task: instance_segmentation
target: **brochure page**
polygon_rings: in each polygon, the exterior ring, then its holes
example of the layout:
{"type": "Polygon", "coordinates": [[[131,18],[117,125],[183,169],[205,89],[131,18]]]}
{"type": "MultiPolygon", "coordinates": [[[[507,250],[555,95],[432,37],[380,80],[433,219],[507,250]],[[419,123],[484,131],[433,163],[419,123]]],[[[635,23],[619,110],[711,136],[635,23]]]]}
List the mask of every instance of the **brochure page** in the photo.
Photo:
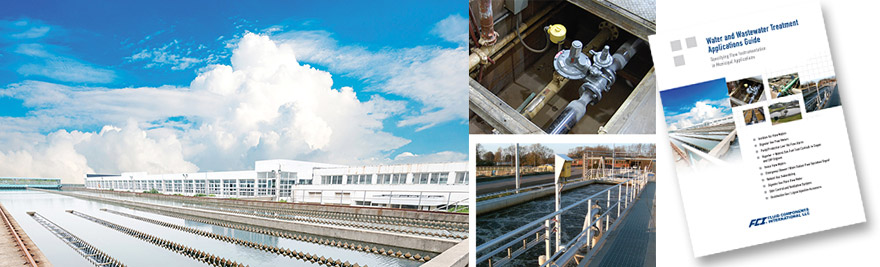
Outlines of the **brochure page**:
{"type": "Polygon", "coordinates": [[[843,226],[866,222],[845,122],[844,114],[820,7],[817,2],[805,2],[795,5],[757,9],[752,13],[727,16],[720,12],[719,18],[710,23],[695,23],[692,28],[662,32],[650,37],[668,142],[671,146],[694,254],[698,257],[843,226]]]}

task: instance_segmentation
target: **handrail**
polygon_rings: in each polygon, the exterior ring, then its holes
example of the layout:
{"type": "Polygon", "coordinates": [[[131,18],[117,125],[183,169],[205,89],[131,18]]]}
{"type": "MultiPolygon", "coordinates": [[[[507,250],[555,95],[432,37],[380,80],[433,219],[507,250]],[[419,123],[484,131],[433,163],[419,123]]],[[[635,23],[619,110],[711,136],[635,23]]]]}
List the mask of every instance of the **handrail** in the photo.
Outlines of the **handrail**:
{"type": "MultiPolygon", "coordinates": [[[[635,177],[628,179],[614,186],[605,189],[592,195],[560,209],[560,210],[546,215],[527,224],[478,246],[475,251],[478,253],[477,264],[491,259],[496,255],[508,249],[508,247],[518,243],[535,233],[536,228],[546,229],[545,222],[555,218],[555,216],[560,215],[603,194],[610,196],[611,190],[617,189],[622,193],[624,184],[632,187],[626,189],[626,195],[618,194],[621,197],[625,197],[625,200],[618,198],[618,204],[614,206],[619,208],[619,203],[623,202],[625,204],[636,200],[634,195],[640,192],[647,180],[646,172],[643,171],[635,177]],[[491,251],[478,255],[482,252],[492,248],[496,248],[491,251]],[[513,239],[505,244],[503,241],[513,239]],[[524,234],[520,233],[527,232],[524,234]]],[[[596,221],[608,216],[607,210],[605,214],[599,217],[596,221]]],[[[560,250],[555,253],[558,254],[566,250],[560,250]]],[[[595,225],[595,220],[588,227],[595,225]]],[[[583,232],[578,235],[578,237],[583,236],[583,232]]],[[[606,204],[606,207],[610,209],[610,205],[606,204]]],[[[571,245],[573,241],[570,241],[567,245],[571,245]]],[[[553,259],[559,256],[554,254],[553,259]]],[[[627,205],[628,210],[632,205],[627,205]]]]}
{"type": "MultiPolygon", "coordinates": [[[[617,178],[609,177],[615,175],[614,171],[620,172],[620,170],[626,170],[628,169],[614,168],[602,170],[595,170],[595,173],[599,173],[604,175],[601,177],[589,178],[580,178],[567,181],[565,182],[568,183],[579,182],[593,180],[613,180],[617,178]]],[[[520,191],[520,192],[533,190],[533,189],[551,186],[555,184],[551,182],[517,189],[510,189],[498,192],[489,193],[477,196],[476,198],[479,202],[479,199],[508,193],[520,191]]]]}

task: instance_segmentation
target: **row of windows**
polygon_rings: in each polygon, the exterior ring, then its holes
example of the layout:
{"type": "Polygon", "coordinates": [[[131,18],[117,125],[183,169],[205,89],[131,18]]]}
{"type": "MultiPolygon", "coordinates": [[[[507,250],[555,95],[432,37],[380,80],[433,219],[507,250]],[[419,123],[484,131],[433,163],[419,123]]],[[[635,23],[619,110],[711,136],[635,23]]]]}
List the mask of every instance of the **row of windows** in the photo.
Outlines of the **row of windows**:
{"type": "MultiPolygon", "coordinates": [[[[268,178],[270,179],[221,179],[199,180],[123,180],[101,181],[88,181],[87,186],[94,188],[111,188],[127,190],[141,190],[145,191],[154,189],[169,193],[195,193],[223,195],[235,195],[254,196],[275,195],[276,182],[282,196],[289,196],[292,188],[295,184],[312,184],[312,180],[302,180],[284,179],[279,180],[268,178]]],[[[343,175],[330,175],[322,176],[322,184],[369,184],[374,183],[373,175],[366,174],[348,175],[346,181],[343,175]]],[[[449,173],[444,172],[413,173],[412,184],[447,184],[449,173]]],[[[392,174],[377,174],[375,184],[407,184],[407,173],[394,173],[392,174]]],[[[469,182],[467,172],[455,172],[455,184],[465,184],[469,182]]],[[[296,178],[296,173],[288,173],[282,172],[281,177],[296,178]]]]}
{"type": "Polygon", "coordinates": [[[283,172],[270,171],[268,172],[258,172],[257,174],[257,178],[272,178],[291,179],[296,179],[297,177],[297,173],[295,172],[283,172]]]}
{"type": "MultiPolygon", "coordinates": [[[[136,180],[92,181],[88,182],[87,186],[93,188],[109,188],[125,190],[146,191],[155,189],[164,193],[212,194],[217,195],[266,196],[272,196],[276,195],[275,179],[213,179],[211,180],[136,180]]],[[[289,192],[291,187],[288,181],[286,185],[280,185],[281,189],[285,189],[289,192]]]]}
{"type": "MultiPolygon", "coordinates": [[[[322,184],[343,184],[343,182],[350,184],[372,184],[373,180],[372,179],[373,175],[367,174],[361,174],[357,175],[347,175],[347,180],[343,181],[343,175],[326,175],[322,176],[322,184]]],[[[449,172],[432,172],[428,173],[413,173],[412,184],[447,184],[449,176],[449,172]]],[[[403,173],[396,173],[392,174],[376,174],[376,184],[403,184],[407,183],[407,174],[403,173]]],[[[468,172],[456,172],[456,178],[454,183],[459,184],[468,184],[468,172]]]]}

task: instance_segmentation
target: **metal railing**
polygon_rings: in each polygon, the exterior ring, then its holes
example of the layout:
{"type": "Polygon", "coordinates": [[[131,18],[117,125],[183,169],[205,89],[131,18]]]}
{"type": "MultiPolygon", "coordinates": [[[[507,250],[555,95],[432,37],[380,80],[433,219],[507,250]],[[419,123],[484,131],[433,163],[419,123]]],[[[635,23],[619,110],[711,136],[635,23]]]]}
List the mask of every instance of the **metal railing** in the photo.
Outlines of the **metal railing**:
{"type": "MultiPolygon", "coordinates": [[[[476,169],[476,177],[481,178],[487,178],[501,176],[510,176],[515,175],[516,170],[515,166],[477,166],[476,169]]],[[[549,166],[520,166],[520,175],[526,175],[538,173],[544,173],[553,172],[553,167],[549,166]]]]}
{"type": "Polygon", "coordinates": [[[545,243],[545,252],[541,266],[562,266],[573,260],[580,258],[588,259],[594,255],[593,248],[605,241],[605,233],[614,229],[618,226],[619,219],[631,209],[632,203],[638,199],[649,178],[648,172],[644,170],[639,170],[635,177],[627,179],[615,185],[542,217],[503,235],[480,245],[476,248],[477,258],[476,263],[480,266],[503,266],[509,264],[514,259],[530,250],[541,243],[545,243]],[[555,218],[567,213],[571,214],[576,208],[585,203],[588,208],[582,231],[569,240],[563,242],[561,235],[562,230],[555,218]],[[555,251],[551,243],[554,239],[552,233],[556,233],[556,244],[555,251]],[[612,200],[612,195],[616,190],[617,198],[612,200]],[[599,205],[599,201],[604,199],[606,205],[599,205]],[[583,255],[577,255],[583,249],[587,249],[583,255]]]}
{"type": "MultiPolygon", "coordinates": [[[[566,183],[580,182],[585,181],[594,180],[615,181],[620,178],[613,178],[616,176],[627,175],[633,169],[625,169],[621,168],[613,169],[603,169],[591,169],[586,172],[582,178],[568,180],[566,183]]],[[[512,189],[479,195],[476,197],[478,202],[484,199],[491,198],[501,195],[506,195],[520,193],[535,190],[554,187],[554,183],[548,183],[530,186],[517,189],[512,189]]]]}

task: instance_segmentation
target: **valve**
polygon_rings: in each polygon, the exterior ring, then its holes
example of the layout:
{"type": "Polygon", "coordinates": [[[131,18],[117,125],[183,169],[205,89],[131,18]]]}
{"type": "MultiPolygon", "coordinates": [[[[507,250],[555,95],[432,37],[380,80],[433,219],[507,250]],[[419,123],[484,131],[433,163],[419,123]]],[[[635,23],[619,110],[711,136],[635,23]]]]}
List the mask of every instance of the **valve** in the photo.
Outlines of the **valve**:
{"type": "Polygon", "coordinates": [[[566,36],[566,29],[563,25],[559,24],[553,24],[548,27],[547,31],[550,37],[550,40],[552,43],[559,44],[563,42],[566,36]]]}

